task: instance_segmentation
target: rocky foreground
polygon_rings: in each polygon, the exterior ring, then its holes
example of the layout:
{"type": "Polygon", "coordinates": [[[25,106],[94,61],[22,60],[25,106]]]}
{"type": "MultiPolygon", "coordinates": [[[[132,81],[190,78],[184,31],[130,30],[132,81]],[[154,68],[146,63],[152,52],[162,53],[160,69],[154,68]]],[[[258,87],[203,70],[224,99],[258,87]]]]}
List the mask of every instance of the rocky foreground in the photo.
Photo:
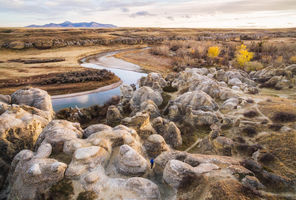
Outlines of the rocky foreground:
{"type": "Polygon", "coordinates": [[[139,89],[127,85],[121,86],[121,96],[118,104],[109,106],[106,112],[105,124],[93,124],[84,129],[76,121],[83,119],[92,120],[90,116],[84,116],[86,111],[71,108],[67,116],[72,122],[54,118],[50,97],[46,92],[36,88],[22,89],[9,96],[0,95],[0,142],[2,198],[26,200],[33,199],[180,199],[295,199],[296,191],[296,103],[294,99],[260,96],[258,87],[270,87],[278,89],[295,88],[296,64],[282,70],[274,69],[263,70],[249,74],[238,70],[225,71],[212,68],[188,69],[177,74],[169,74],[166,78],[156,73],[151,73],[139,82],[139,89]],[[154,164],[149,163],[154,158],[154,164]]]}

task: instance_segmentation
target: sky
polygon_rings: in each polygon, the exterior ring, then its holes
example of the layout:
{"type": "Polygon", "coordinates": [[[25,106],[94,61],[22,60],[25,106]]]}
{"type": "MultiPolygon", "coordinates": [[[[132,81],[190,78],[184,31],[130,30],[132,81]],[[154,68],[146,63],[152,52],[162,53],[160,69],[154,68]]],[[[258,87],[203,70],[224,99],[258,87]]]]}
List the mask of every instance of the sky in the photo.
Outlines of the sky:
{"type": "Polygon", "coordinates": [[[0,0],[0,27],[20,27],[33,24],[60,23],[65,21],[78,22],[93,22],[112,24],[122,27],[177,27],[200,28],[275,28],[296,27],[296,0],[0,0]]]}

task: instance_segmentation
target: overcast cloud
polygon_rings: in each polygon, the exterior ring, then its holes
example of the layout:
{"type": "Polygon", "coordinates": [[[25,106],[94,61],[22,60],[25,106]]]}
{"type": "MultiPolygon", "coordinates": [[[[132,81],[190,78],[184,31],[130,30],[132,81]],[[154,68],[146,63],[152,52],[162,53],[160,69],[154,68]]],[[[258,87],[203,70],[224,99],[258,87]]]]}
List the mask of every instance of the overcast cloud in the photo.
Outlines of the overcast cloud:
{"type": "Polygon", "coordinates": [[[145,0],[50,0],[0,0],[0,26],[24,26],[32,24],[43,24],[51,22],[56,23],[60,23],[67,20],[72,22],[91,21],[95,21],[101,23],[110,23],[118,26],[129,27],[135,26],[142,27],[213,27],[260,27],[264,28],[269,27],[296,27],[296,0],[199,0],[145,0]]]}

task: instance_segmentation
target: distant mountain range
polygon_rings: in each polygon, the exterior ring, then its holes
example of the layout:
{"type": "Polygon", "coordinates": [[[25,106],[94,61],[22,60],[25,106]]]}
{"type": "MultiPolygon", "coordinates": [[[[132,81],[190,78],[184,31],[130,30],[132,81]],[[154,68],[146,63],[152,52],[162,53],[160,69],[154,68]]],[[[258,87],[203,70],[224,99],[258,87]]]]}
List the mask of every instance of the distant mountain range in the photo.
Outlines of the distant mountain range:
{"type": "Polygon", "coordinates": [[[89,28],[113,28],[117,27],[117,26],[110,24],[102,24],[94,22],[85,22],[73,23],[69,21],[65,21],[65,22],[59,24],[51,23],[43,25],[30,25],[25,27],[37,28],[40,27],[45,27],[60,28],[58,27],[65,28],[69,27],[84,28],[82,27],[89,28]]]}

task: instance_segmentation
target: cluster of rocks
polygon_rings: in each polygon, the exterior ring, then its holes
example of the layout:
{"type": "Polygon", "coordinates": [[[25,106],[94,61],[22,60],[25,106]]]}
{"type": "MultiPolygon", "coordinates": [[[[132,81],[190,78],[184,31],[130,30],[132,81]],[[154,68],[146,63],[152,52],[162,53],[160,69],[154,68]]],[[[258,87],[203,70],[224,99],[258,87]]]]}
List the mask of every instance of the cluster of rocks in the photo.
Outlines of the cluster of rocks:
{"type": "Polygon", "coordinates": [[[261,84],[260,86],[262,87],[273,88],[278,90],[291,88],[295,87],[296,83],[296,64],[294,64],[283,68],[278,68],[268,67],[258,71],[251,72],[250,75],[253,80],[255,80],[261,84]]]}
{"type": "Polygon", "coordinates": [[[139,37],[121,37],[113,39],[93,38],[92,40],[91,38],[87,39],[66,39],[68,40],[60,39],[49,39],[45,40],[25,41],[5,41],[4,40],[2,44],[0,44],[0,48],[6,48],[16,50],[26,49],[30,48],[43,49],[57,48],[71,46],[82,46],[105,45],[116,45],[123,44],[128,45],[147,44],[151,45],[154,44],[158,44],[162,42],[165,38],[163,37],[155,37],[151,36],[147,37],[141,36],[139,37]]]}
{"type": "Polygon", "coordinates": [[[59,84],[76,83],[80,83],[94,81],[103,82],[101,81],[106,81],[110,80],[115,77],[114,73],[104,69],[103,70],[95,69],[86,69],[88,70],[70,72],[58,73],[54,73],[47,75],[38,75],[28,78],[22,78],[15,80],[2,80],[0,83],[0,87],[16,87],[26,85],[42,85],[59,84]]]}
{"type": "MultiPolygon", "coordinates": [[[[99,123],[83,127],[78,123],[64,120],[52,120],[52,104],[48,105],[48,97],[39,89],[20,90],[10,96],[1,96],[0,100],[2,103],[0,120],[6,119],[8,115],[14,116],[10,126],[20,127],[24,123],[34,117],[46,119],[35,134],[30,147],[24,146],[25,150],[17,149],[18,154],[12,160],[8,177],[6,191],[9,199],[55,199],[56,195],[62,195],[66,199],[80,199],[87,196],[91,199],[234,199],[293,199],[296,192],[296,169],[293,157],[296,151],[296,128],[291,121],[284,123],[279,127],[280,133],[272,131],[279,126],[259,110],[258,99],[252,101],[251,97],[258,92],[257,84],[248,73],[238,70],[229,71],[203,68],[199,69],[189,69],[177,74],[170,74],[165,77],[156,73],[151,73],[139,81],[139,89],[128,85],[122,85],[119,103],[104,108],[105,124],[99,123]],[[20,117],[10,111],[14,106],[23,109],[29,117],[20,117]],[[200,132],[204,129],[208,131],[203,136],[200,132]],[[277,145],[279,140],[283,146],[277,145]],[[24,122],[15,123],[20,120],[24,122]],[[281,156],[285,154],[292,156],[281,156]]],[[[28,135],[33,132],[9,131],[6,125],[2,127],[5,133],[28,135]]],[[[71,110],[71,116],[85,116],[80,109],[71,110]]],[[[12,146],[14,141],[7,140],[12,146]]]]}
{"type": "Polygon", "coordinates": [[[33,149],[35,143],[42,130],[53,118],[53,111],[51,101],[51,97],[45,91],[34,88],[29,88],[16,91],[16,92],[11,95],[0,95],[0,161],[1,165],[0,180],[0,186],[2,187],[6,178],[10,163],[16,154],[23,149],[33,149]]]}
{"type": "Polygon", "coordinates": [[[66,60],[63,58],[51,58],[41,59],[37,59],[31,58],[33,59],[12,59],[7,61],[12,62],[17,62],[27,64],[45,63],[56,62],[61,62],[66,60]]]}

